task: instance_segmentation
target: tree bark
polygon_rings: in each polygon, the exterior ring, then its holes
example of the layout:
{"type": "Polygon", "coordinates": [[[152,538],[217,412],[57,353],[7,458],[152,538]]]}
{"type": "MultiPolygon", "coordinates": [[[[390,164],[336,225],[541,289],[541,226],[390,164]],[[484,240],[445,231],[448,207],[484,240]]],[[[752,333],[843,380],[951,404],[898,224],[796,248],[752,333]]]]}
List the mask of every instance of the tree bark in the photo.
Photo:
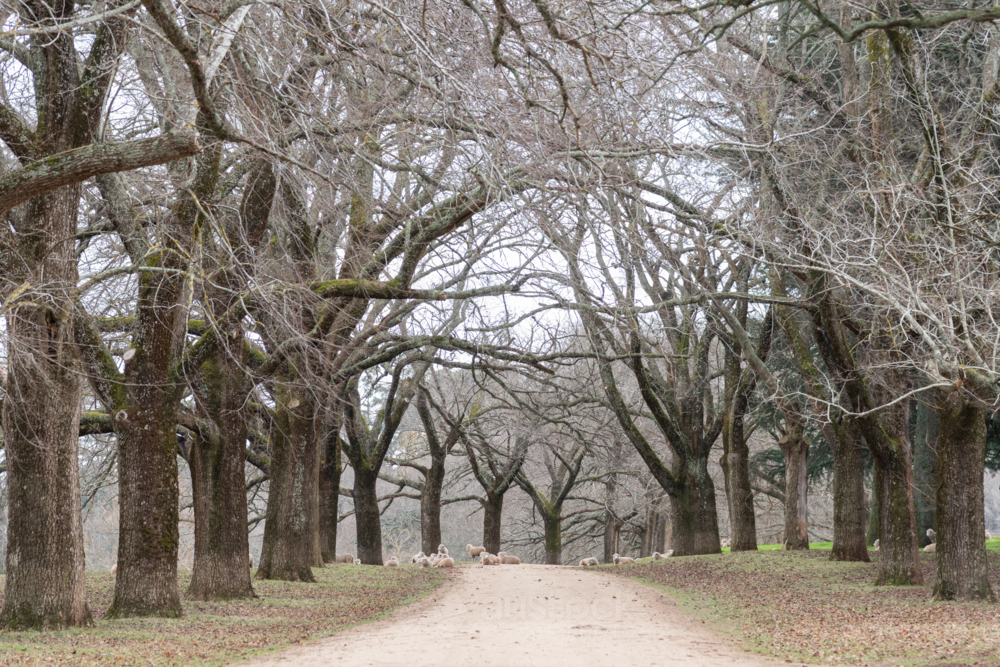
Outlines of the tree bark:
{"type": "Polygon", "coordinates": [[[502,513],[504,497],[504,493],[487,493],[487,501],[483,504],[484,512],[483,535],[483,545],[488,553],[495,554],[501,550],[501,531],[502,513]]]}
{"type": "Polygon", "coordinates": [[[562,538],[561,509],[550,515],[543,514],[542,516],[544,531],[544,543],[546,555],[546,564],[553,565],[561,565],[562,538]]]}
{"type": "Polygon", "coordinates": [[[335,562],[336,556],[339,509],[340,485],[343,470],[342,463],[342,453],[338,421],[336,431],[329,432],[325,439],[324,461],[320,471],[320,542],[321,556],[324,563],[335,562]]]}
{"type": "Polygon", "coordinates": [[[728,410],[724,420],[722,435],[723,441],[723,455],[722,462],[731,524],[730,547],[732,552],[743,551],[754,551],[758,550],[757,541],[754,500],[749,473],[749,449],[744,436],[743,413],[731,414],[728,410]]]}
{"type": "MultiPolygon", "coordinates": [[[[364,565],[384,565],[383,556],[381,518],[377,494],[377,473],[361,468],[354,468],[354,498],[358,557],[364,565]]],[[[425,553],[436,553],[438,544],[431,550],[425,553]]]]}
{"type": "Polygon", "coordinates": [[[245,470],[245,452],[248,429],[243,413],[243,408],[249,388],[242,366],[246,352],[239,354],[244,339],[240,330],[236,349],[220,350],[201,367],[196,394],[202,409],[218,427],[218,432],[209,437],[195,437],[189,456],[195,516],[195,548],[192,578],[187,594],[195,600],[224,600],[256,597],[250,579],[245,470]]]}
{"type": "Polygon", "coordinates": [[[37,274],[30,282],[45,285],[45,300],[37,299],[38,304],[15,305],[7,315],[8,371],[2,417],[7,463],[8,514],[5,597],[0,622],[7,628],[55,629],[93,624],[85,596],[83,537],[78,465],[78,443],[82,390],[81,372],[74,348],[74,305],[72,295],[77,276],[74,242],[79,186],[63,189],[29,203],[27,214],[46,232],[26,238],[22,249],[38,257],[37,274]]]}
{"type": "Polygon", "coordinates": [[[876,461],[875,486],[878,503],[878,518],[880,547],[879,568],[875,585],[918,585],[923,583],[923,576],[918,556],[912,489],[912,474],[908,454],[890,459],[890,465],[885,467],[876,461]]]}
{"type": "Polygon", "coordinates": [[[425,553],[432,553],[437,551],[438,545],[442,544],[441,535],[441,504],[442,490],[445,474],[445,455],[436,456],[432,454],[431,464],[427,469],[420,501],[421,509],[421,527],[422,549],[425,553]]]}
{"type": "Polygon", "coordinates": [[[611,564],[614,554],[618,552],[621,528],[621,524],[613,513],[606,511],[603,541],[603,562],[611,564]]]}
{"type": "Polygon", "coordinates": [[[866,542],[866,530],[868,522],[868,511],[865,501],[864,478],[864,443],[853,419],[847,417],[841,426],[843,436],[836,439],[834,450],[833,490],[834,496],[834,538],[830,560],[870,562],[866,542]]]}
{"type": "Polygon", "coordinates": [[[718,524],[714,484],[708,472],[707,457],[692,461],[676,472],[676,491],[670,495],[672,528],[671,545],[675,556],[681,556],[717,553],[721,552],[718,524]]]}
{"type": "Polygon", "coordinates": [[[807,505],[808,495],[807,462],[809,446],[809,441],[800,426],[794,426],[789,429],[788,434],[782,438],[779,444],[784,456],[785,470],[784,534],[783,543],[785,550],[809,550],[807,505]]]}
{"type": "Polygon", "coordinates": [[[936,575],[932,593],[935,600],[996,600],[990,584],[984,537],[985,530],[983,477],[985,456],[987,407],[975,399],[963,397],[957,389],[942,398],[939,408],[940,432],[938,443],[938,482],[936,498],[936,575]]]}
{"type": "Polygon", "coordinates": [[[279,392],[279,403],[275,408],[270,440],[272,457],[267,512],[260,564],[255,577],[262,580],[272,579],[290,581],[315,582],[312,567],[316,561],[314,532],[318,498],[318,447],[316,430],[315,405],[312,398],[294,391],[279,392]]]}

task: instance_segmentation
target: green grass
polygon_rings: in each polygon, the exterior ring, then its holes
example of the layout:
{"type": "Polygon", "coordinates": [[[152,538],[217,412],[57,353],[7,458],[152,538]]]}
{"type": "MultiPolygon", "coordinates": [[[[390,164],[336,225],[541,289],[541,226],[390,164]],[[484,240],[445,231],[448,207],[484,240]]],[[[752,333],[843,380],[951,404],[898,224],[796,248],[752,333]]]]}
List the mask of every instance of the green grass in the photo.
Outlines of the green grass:
{"type": "MultiPolygon", "coordinates": [[[[311,584],[269,581],[253,581],[257,599],[222,603],[184,602],[184,616],[179,619],[142,618],[138,619],[106,620],[99,616],[111,603],[115,578],[107,573],[87,573],[88,603],[96,618],[96,627],[61,631],[0,632],[0,665],[220,665],[279,650],[294,644],[327,636],[346,627],[384,617],[395,609],[427,595],[446,579],[442,571],[404,567],[392,569],[377,567],[331,566],[314,570],[318,582],[311,584]]],[[[190,572],[182,572],[178,579],[183,592],[190,580],[190,572]]]]}
{"type": "MultiPolygon", "coordinates": [[[[666,589],[687,613],[738,639],[746,649],[788,660],[825,664],[886,665],[995,665],[1000,663],[1000,634],[997,630],[1000,613],[995,603],[934,603],[930,602],[934,571],[934,554],[920,554],[925,585],[900,587],[874,587],[878,554],[873,554],[873,563],[848,563],[829,561],[829,550],[820,550],[821,542],[809,551],[786,552],[772,548],[755,552],[675,558],[623,567],[607,567],[608,571],[666,589]]],[[[1000,591],[998,539],[989,544],[991,581],[995,591],[1000,591]]]]}

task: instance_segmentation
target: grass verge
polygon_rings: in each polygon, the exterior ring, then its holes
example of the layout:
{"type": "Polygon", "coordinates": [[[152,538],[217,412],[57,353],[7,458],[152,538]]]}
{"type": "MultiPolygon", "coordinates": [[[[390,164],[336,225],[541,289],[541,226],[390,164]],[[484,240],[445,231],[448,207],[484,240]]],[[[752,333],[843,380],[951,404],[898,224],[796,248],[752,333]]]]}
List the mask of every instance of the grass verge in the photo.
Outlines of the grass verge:
{"type": "MultiPolygon", "coordinates": [[[[446,579],[440,571],[407,567],[392,569],[376,567],[332,566],[314,570],[318,583],[310,584],[269,581],[253,581],[258,599],[219,603],[184,601],[185,616],[179,619],[142,618],[106,621],[99,616],[112,602],[114,576],[107,573],[87,573],[88,603],[97,620],[95,628],[40,632],[34,631],[0,633],[0,665],[220,665],[279,650],[291,645],[328,636],[348,626],[376,619],[399,607],[427,595],[446,579]]],[[[182,591],[186,589],[191,574],[182,572],[178,580],[182,591]]]]}
{"type": "MultiPolygon", "coordinates": [[[[934,563],[932,554],[921,555],[927,585],[906,587],[874,587],[877,564],[830,562],[828,551],[791,552],[766,551],[679,558],[607,569],[666,589],[687,612],[742,640],[746,648],[783,659],[828,664],[893,665],[1000,665],[1000,609],[997,605],[978,603],[930,603],[934,563]]],[[[1000,554],[988,553],[993,588],[1000,593],[1000,554]]]]}

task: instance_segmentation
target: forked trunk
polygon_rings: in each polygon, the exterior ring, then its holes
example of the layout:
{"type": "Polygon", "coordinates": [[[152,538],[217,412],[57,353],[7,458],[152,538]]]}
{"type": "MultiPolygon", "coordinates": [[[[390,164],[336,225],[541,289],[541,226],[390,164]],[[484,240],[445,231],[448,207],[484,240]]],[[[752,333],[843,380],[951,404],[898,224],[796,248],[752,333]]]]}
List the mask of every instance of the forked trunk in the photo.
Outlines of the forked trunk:
{"type": "Polygon", "coordinates": [[[883,467],[876,459],[875,472],[875,489],[878,500],[878,518],[880,547],[879,568],[875,585],[918,585],[923,583],[923,576],[919,561],[912,487],[912,477],[908,447],[903,446],[898,454],[890,458],[888,467],[883,467]]]}
{"type": "Polygon", "coordinates": [[[336,555],[339,509],[340,484],[342,473],[342,454],[339,432],[327,433],[323,464],[320,470],[319,490],[320,494],[320,542],[321,556],[324,563],[335,561],[336,555]]]}
{"type": "Polygon", "coordinates": [[[546,564],[553,565],[561,565],[562,537],[561,510],[558,510],[550,515],[542,515],[544,530],[544,540],[546,556],[546,564]]]}
{"type": "Polygon", "coordinates": [[[808,493],[807,461],[808,457],[809,441],[800,429],[795,428],[778,443],[784,455],[785,471],[784,535],[783,544],[786,550],[809,550],[807,505],[808,493]]]}
{"type": "Polygon", "coordinates": [[[54,217],[55,239],[36,238],[48,255],[43,262],[47,301],[33,299],[45,305],[21,304],[7,314],[8,374],[2,418],[7,464],[8,512],[5,597],[0,622],[8,629],[52,629],[93,624],[85,596],[83,537],[78,465],[78,443],[82,384],[74,349],[72,290],[76,283],[76,263],[73,243],[64,241],[74,237],[79,188],[65,188],[29,203],[29,215],[54,217]]]}
{"type": "Polygon", "coordinates": [[[938,481],[936,497],[936,575],[932,593],[935,600],[996,600],[990,584],[985,545],[984,494],[983,480],[986,438],[987,407],[975,399],[966,400],[956,391],[943,398],[939,407],[940,429],[938,444],[938,481]]]}
{"type": "Polygon", "coordinates": [[[269,579],[310,582],[316,581],[311,569],[317,559],[314,531],[318,525],[318,449],[314,403],[305,397],[292,394],[281,397],[274,414],[274,424],[271,430],[271,471],[266,520],[260,562],[256,575],[256,579],[269,579]]]}
{"type": "Polygon", "coordinates": [[[679,469],[677,476],[677,492],[670,495],[672,531],[671,538],[671,548],[676,556],[721,553],[714,485],[707,469],[707,459],[700,459],[691,462],[689,466],[679,469]]]}
{"type": "Polygon", "coordinates": [[[421,532],[422,550],[428,554],[437,551],[438,545],[442,543],[441,534],[441,499],[445,473],[444,461],[446,460],[442,457],[432,457],[432,464],[428,467],[421,496],[421,532]]]}
{"type": "Polygon", "coordinates": [[[487,500],[484,504],[483,545],[488,553],[495,554],[501,550],[501,525],[504,494],[488,494],[487,500]]]}
{"type": "Polygon", "coordinates": [[[852,419],[846,419],[842,427],[844,436],[836,444],[834,454],[833,490],[834,496],[834,537],[831,556],[831,560],[870,562],[866,542],[866,532],[869,516],[865,501],[864,478],[864,453],[866,446],[852,419]]]}
{"type": "MultiPolygon", "coordinates": [[[[383,565],[381,518],[377,494],[377,473],[359,467],[354,469],[354,499],[358,557],[364,565],[383,565]]],[[[438,545],[436,543],[431,550],[424,553],[436,553],[438,545]]]]}

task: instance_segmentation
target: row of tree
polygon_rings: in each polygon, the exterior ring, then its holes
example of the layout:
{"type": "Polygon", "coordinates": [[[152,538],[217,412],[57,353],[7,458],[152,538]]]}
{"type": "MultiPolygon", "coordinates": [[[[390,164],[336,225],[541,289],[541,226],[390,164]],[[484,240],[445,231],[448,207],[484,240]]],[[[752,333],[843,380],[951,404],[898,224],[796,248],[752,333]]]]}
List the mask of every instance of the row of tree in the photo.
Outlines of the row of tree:
{"type": "MultiPolygon", "coordinates": [[[[997,398],[996,132],[993,122],[1000,48],[992,9],[890,0],[820,4],[808,0],[391,2],[181,3],[153,0],[88,4],[32,0],[5,6],[0,121],[5,176],[0,177],[0,296],[4,317],[3,432],[8,500],[7,577],[2,619],[8,627],[87,625],[78,454],[80,435],[113,434],[120,509],[118,572],[110,616],[178,615],[178,453],[191,467],[196,529],[191,596],[199,599],[253,596],[247,559],[247,461],[260,471],[268,502],[258,578],[308,581],[335,549],[338,499],[352,497],[360,559],[372,565],[382,560],[378,481],[411,406],[422,419],[432,460],[424,472],[426,525],[433,526],[443,454],[478,437],[467,426],[493,403],[485,399],[434,409],[426,387],[435,367],[465,372],[480,392],[501,392],[522,414],[508,457],[469,458],[484,493],[487,545],[497,545],[503,493],[515,483],[531,496],[554,554],[566,500],[599,431],[630,445],[670,501],[675,554],[717,553],[720,537],[709,458],[720,441],[734,550],[757,548],[749,437],[759,424],[769,424],[783,451],[786,546],[807,548],[807,454],[820,438],[834,459],[834,558],[867,560],[864,467],[872,458],[880,551],[878,584],[920,583],[912,456],[913,434],[936,441],[937,599],[992,598],[983,543],[983,477],[987,421],[997,398]],[[517,470],[526,448],[541,437],[549,443],[551,486],[542,489],[517,470]],[[353,489],[339,488],[345,464],[353,470],[353,489]]],[[[614,464],[596,475],[614,484],[614,464]]]]}

